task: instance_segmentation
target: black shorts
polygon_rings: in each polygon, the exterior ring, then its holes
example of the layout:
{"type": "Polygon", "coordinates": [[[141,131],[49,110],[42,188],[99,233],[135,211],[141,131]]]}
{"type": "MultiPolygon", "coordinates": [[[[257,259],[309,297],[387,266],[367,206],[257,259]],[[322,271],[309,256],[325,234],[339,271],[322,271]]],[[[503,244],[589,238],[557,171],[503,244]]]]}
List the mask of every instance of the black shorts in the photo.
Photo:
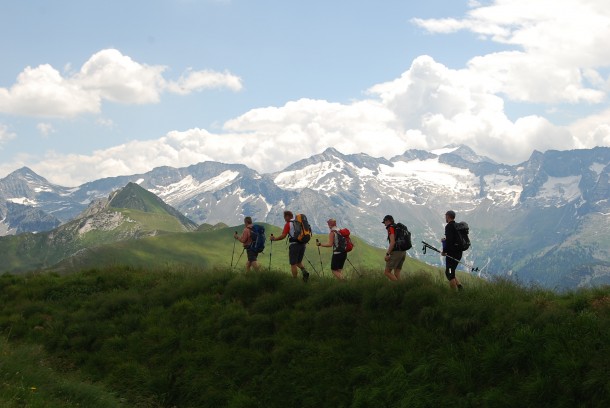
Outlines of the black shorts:
{"type": "Polygon", "coordinates": [[[461,253],[457,254],[447,254],[446,259],[446,269],[445,274],[448,280],[450,281],[454,279],[455,279],[455,271],[459,264],[459,260],[461,259],[462,255],[461,253]],[[451,259],[454,258],[456,259],[451,259]]]}
{"type": "Polygon", "coordinates": [[[255,251],[250,249],[246,249],[247,257],[248,262],[253,262],[257,261],[257,256],[258,258],[259,253],[255,251]]]}
{"type": "Polygon", "coordinates": [[[333,253],[331,260],[331,270],[335,271],[336,270],[342,270],[344,266],[345,262],[347,258],[347,252],[342,252],[340,253],[333,253]]]}
{"type": "Polygon", "coordinates": [[[295,265],[303,262],[304,254],[305,254],[306,244],[298,243],[291,243],[289,246],[289,261],[290,265],[295,265]]]}

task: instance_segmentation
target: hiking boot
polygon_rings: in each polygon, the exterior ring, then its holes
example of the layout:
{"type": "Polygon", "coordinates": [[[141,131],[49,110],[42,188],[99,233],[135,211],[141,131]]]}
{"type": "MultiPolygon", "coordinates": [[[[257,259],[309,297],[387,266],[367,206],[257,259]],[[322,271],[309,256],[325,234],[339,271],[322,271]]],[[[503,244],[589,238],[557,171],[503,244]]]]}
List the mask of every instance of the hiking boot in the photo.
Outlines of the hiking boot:
{"type": "Polygon", "coordinates": [[[459,291],[463,290],[463,286],[460,284],[459,283],[457,287],[459,291]]]}
{"type": "Polygon", "coordinates": [[[304,282],[307,282],[309,278],[310,274],[305,270],[302,271],[303,275],[303,278],[302,278],[304,282]]]}

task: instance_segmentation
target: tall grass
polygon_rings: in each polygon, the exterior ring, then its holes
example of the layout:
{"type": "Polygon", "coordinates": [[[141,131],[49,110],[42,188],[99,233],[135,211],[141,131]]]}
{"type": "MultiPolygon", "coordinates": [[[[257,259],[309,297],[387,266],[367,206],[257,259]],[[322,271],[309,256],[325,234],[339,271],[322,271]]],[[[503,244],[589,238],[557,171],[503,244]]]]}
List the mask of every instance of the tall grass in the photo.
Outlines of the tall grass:
{"type": "MultiPolygon", "coordinates": [[[[463,292],[451,292],[446,282],[427,274],[409,273],[398,283],[387,281],[371,270],[346,282],[312,276],[307,284],[291,278],[288,273],[274,271],[247,275],[224,270],[147,270],[117,267],[62,276],[48,274],[17,277],[9,275],[0,276],[0,332],[5,340],[1,345],[16,350],[33,347],[46,356],[54,369],[48,378],[79,375],[78,386],[111,390],[125,400],[125,406],[168,407],[493,407],[537,406],[570,407],[609,406],[610,398],[610,289],[604,288],[559,294],[535,288],[524,288],[503,280],[468,286],[463,292]]],[[[19,401],[29,395],[26,388],[19,401]]]]}

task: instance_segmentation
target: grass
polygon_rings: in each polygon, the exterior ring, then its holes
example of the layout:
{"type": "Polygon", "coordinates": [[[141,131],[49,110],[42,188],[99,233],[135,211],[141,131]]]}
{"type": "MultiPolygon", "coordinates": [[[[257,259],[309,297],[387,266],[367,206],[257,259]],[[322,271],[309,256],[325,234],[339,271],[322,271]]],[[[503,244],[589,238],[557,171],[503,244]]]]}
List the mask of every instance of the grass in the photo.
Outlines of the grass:
{"type": "MultiPolygon", "coordinates": [[[[3,358],[2,376],[23,367],[20,372],[43,370],[43,379],[24,379],[14,376],[8,379],[12,393],[0,394],[8,406],[32,406],[25,399],[37,396],[28,388],[48,381],[57,391],[69,378],[74,402],[78,396],[81,406],[88,406],[84,398],[107,399],[108,405],[159,407],[435,407],[511,407],[515,406],[566,407],[609,406],[610,394],[610,287],[559,294],[536,288],[523,288],[506,281],[471,281],[463,292],[453,292],[438,275],[405,269],[404,279],[397,283],[387,281],[378,270],[365,270],[363,279],[355,275],[347,282],[338,282],[329,277],[312,276],[307,284],[289,277],[289,273],[277,270],[247,275],[226,269],[172,268],[148,269],[117,267],[65,275],[0,276],[0,333],[4,340],[0,344],[15,364],[8,370],[3,358]]],[[[45,393],[41,401],[51,404],[64,398],[60,391],[45,393]]]]}

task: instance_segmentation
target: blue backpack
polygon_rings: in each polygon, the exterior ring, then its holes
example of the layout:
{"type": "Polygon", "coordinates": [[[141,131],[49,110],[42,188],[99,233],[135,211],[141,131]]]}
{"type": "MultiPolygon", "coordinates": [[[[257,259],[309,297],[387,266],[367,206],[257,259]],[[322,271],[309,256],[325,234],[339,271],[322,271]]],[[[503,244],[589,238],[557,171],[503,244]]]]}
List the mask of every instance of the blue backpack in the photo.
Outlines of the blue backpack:
{"type": "Polygon", "coordinates": [[[251,234],[252,242],[248,248],[249,249],[254,251],[260,253],[264,251],[266,237],[265,234],[265,228],[260,225],[253,225],[251,228],[251,234]]]}

